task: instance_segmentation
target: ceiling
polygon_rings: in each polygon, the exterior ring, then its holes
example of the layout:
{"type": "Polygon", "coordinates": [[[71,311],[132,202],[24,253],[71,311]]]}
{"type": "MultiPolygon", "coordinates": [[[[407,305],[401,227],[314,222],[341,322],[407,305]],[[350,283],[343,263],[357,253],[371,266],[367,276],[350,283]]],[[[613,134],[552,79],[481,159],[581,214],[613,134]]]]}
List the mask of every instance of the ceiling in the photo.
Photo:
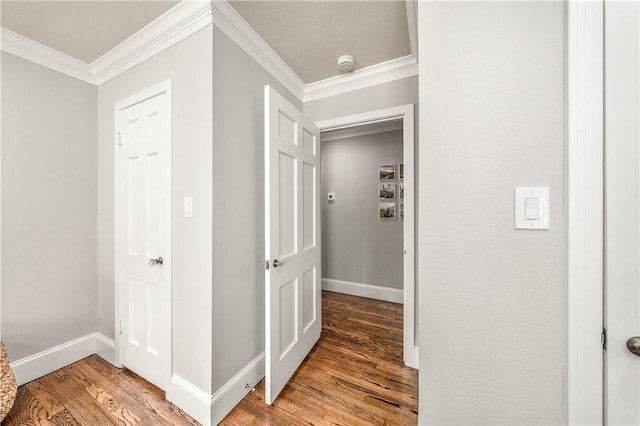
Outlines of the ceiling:
{"type": "MultiPolygon", "coordinates": [[[[357,69],[411,54],[404,0],[366,1],[328,0],[297,1],[263,0],[255,1],[236,0],[229,2],[238,12],[307,84],[338,75],[336,59],[343,54],[353,54],[357,69]]],[[[180,2],[167,0],[147,1],[115,0],[107,1],[80,0],[75,1],[0,0],[1,25],[5,28],[90,64],[180,2]]]]}
{"type": "Polygon", "coordinates": [[[286,1],[265,0],[259,1],[233,0],[229,2],[241,15],[302,79],[306,84],[338,75],[336,61],[339,56],[349,54],[354,56],[357,69],[411,54],[405,6],[405,0],[381,1],[286,1]]]}
{"type": "Polygon", "coordinates": [[[2,0],[0,4],[1,10],[1,26],[7,29],[60,51],[87,63],[92,62],[122,42],[178,3],[178,1],[22,1],[2,0]]]}

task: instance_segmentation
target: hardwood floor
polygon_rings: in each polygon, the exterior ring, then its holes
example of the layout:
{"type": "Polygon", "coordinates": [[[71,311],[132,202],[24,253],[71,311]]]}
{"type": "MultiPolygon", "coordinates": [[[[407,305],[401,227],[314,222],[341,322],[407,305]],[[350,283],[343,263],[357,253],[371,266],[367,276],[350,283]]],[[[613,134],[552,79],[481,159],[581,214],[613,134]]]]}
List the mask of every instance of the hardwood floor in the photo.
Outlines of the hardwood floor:
{"type": "MultiPolygon", "coordinates": [[[[415,425],[417,421],[417,371],[403,366],[402,357],[402,305],[323,291],[323,326],[322,337],[272,406],[264,405],[264,382],[260,383],[223,421],[222,425],[415,425]]],[[[164,393],[132,372],[115,368],[99,357],[94,355],[19,388],[16,403],[2,426],[27,425],[197,425],[196,421],[164,399],[164,393]]]]}
{"type": "Polygon", "coordinates": [[[18,388],[16,403],[1,426],[26,425],[88,425],[199,425],[192,418],[164,399],[164,392],[132,372],[118,369],[96,355],[87,358],[18,388]]]}
{"type": "Polygon", "coordinates": [[[323,329],[321,338],[271,407],[264,404],[264,380],[220,424],[241,426],[248,425],[417,425],[417,371],[404,366],[402,358],[402,305],[330,292],[323,292],[323,329]]]}

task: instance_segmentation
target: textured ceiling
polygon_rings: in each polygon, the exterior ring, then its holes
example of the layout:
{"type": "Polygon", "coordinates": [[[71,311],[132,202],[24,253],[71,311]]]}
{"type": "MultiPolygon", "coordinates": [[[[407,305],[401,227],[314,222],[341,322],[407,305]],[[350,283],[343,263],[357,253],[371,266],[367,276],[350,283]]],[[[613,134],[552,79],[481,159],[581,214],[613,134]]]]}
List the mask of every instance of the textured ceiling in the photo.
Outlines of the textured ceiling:
{"type": "Polygon", "coordinates": [[[382,1],[292,1],[264,0],[258,1],[236,0],[229,2],[240,14],[305,82],[309,83],[328,78],[338,74],[336,59],[343,54],[354,55],[357,69],[411,54],[404,0],[382,1]]]}
{"type": "Polygon", "coordinates": [[[92,62],[135,33],[178,3],[178,1],[26,1],[2,0],[0,3],[2,27],[67,54],[88,63],[92,62]]]}

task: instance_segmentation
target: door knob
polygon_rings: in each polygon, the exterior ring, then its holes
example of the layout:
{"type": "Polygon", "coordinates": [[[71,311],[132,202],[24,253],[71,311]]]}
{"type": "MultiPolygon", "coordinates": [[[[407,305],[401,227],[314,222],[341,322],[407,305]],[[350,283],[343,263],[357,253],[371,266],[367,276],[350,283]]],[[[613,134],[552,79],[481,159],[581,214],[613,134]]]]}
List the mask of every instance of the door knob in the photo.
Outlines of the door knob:
{"type": "Polygon", "coordinates": [[[629,338],[626,343],[626,345],[629,351],[635,355],[640,357],[640,336],[636,336],[629,338]]]}
{"type": "Polygon", "coordinates": [[[161,256],[155,259],[149,259],[149,264],[150,266],[161,265],[163,264],[163,259],[161,256]]]}
{"type": "Polygon", "coordinates": [[[277,259],[276,258],[273,262],[273,265],[274,269],[279,267],[283,267],[284,265],[285,264],[277,259]]]}

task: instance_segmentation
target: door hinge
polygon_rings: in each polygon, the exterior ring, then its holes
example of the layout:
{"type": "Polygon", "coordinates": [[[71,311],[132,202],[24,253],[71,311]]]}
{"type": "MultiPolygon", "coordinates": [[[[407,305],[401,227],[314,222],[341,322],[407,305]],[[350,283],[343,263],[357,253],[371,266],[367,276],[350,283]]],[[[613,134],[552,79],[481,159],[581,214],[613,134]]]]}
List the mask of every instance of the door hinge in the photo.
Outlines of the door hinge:
{"type": "Polygon", "coordinates": [[[601,341],[603,350],[607,351],[607,329],[603,327],[602,330],[601,337],[601,341]]]}
{"type": "Polygon", "coordinates": [[[121,334],[123,333],[122,328],[122,322],[120,319],[118,327],[118,333],[121,334]]]}
{"type": "Polygon", "coordinates": [[[118,146],[122,146],[122,143],[121,132],[116,132],[116,134],[118,146]]]}

